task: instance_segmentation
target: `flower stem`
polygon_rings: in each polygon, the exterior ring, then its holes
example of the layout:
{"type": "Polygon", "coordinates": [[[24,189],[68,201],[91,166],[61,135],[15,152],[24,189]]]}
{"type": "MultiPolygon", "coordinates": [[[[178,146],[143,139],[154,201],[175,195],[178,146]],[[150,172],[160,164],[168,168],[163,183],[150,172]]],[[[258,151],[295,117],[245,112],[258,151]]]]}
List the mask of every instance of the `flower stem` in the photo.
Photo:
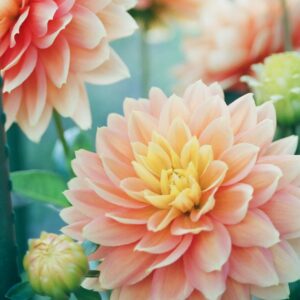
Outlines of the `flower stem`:
{"type": "Polygon", "coordinates": [[[5,123],[5,115],[3,111],[2,100],[2,80],[0,77],[0,272],[1,276],[0,285],[0,299],[5,299],[5,295],[9,288],[19,281],[17,262],[17,248],[13,208],[12,206],[11,191],[12,186],[9,177],[8,154],[8,147],[6,143],[6,137],[4,125],[5,123]]]}
{"type": "Polygon", "coordinates": [[[70,150],[64,135],[64,131],[62,123],[61,117],[55,110],[53,114],[55,124],[58,137],[62,145],[64,152],[66,160],[68,161],[69,156],[70,152],[70,150]]]}
{"type": "Polygon", "coordinates": [[[292,43],[291,28],[290,24],[288,8],[286,0],[281,0],[281,2],[283,13],[283,19],[282,17],[284,32],[284,41],[285,51],[292,51],[292,43]]]}
{"type": "Polygon", "coordinates": [[[141,80],[143,97],[146,97],[148,94],[149,85],[150,71],[150,59],[149,46],[147,42],[147,35],[148,29],[147,22],[145,22],[144,26],[141,26],[140,43],[140,54],[141,60],[142,76],[141,80]]]}

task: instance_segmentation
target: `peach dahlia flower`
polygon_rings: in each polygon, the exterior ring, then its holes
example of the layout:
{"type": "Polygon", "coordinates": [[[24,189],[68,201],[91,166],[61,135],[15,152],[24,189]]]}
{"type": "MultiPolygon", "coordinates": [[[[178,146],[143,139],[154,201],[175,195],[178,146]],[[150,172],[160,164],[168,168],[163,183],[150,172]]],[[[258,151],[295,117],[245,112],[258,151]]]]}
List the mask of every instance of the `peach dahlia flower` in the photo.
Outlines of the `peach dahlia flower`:
{"type": "Polygon", "coordinates": [[[300,219],[300,157],[294,154],[297,144],[297,137],[292,136],[272,143],[276,124],[274,107],[270,102],[256,108],[252,95],[245,95],[227,107],[220,87],[216,84],[208,86],[199,81],[189,87],[182,98],[173,95],[168,99],[160,89],[152,89],[148,100],[126,99],[124,105],[125,117],[112,113],[108,119],[108,126],[99,129],[96,142],[97,153],[78,151],[72,165],[76,176],[69,184],[69,190],[65,193],[72,205],[61,212],[62,217],[69,225],[63,228],[63,232],[78,240],[87,239],[102,246],[89,259],[102,261],[99,266],[100,276],[93,284],[105,289],[113,289],[112,300],[185,300],[221,299],[226,300],[250,300],[252,295],[265,299],[285,299],[289,293],[288,283],[300,279],[300,219]]]}
{"type": "Polygon", "coordinates": [[[83,129],[89,128],[91,124],[90,110],[84,83],[105,84],[115,82],[128,76],[128,70],[119,57],[109,46],[109,41],[130,35],[136,28],[136,24],[127,12],[128,0],[1,0],[0,7],[0,68],[4,81],[4,109],[7,114],[6,128],[16,121],[31,140],[37,141],[47,128],[53,109],[57,110],[63,116],[70,117],[83,129]]]}
{"type": "MultiPolygon", "coordinates": [[[[179,78],[186,84],[202,78],[207,83],[218,81],[222,84],[223,88],[240,88],[240,76],[250,73],[250,68],[252,64],[262,62],[264,58],[275,52],[283,51],[283,45],[282,10],[281,1],[265,0],[215,0],[209,2],[202,8],[198,26],[200,31],[197,36],[188,38],[185,42],[184,49],[186,62],[179,70],[179,78]]],[[[288,0],[291,16],[290,14],[293,33],[293,38],[294,46],[300,46],[299,24],[300,4],[299,0],[288,0]]]]}

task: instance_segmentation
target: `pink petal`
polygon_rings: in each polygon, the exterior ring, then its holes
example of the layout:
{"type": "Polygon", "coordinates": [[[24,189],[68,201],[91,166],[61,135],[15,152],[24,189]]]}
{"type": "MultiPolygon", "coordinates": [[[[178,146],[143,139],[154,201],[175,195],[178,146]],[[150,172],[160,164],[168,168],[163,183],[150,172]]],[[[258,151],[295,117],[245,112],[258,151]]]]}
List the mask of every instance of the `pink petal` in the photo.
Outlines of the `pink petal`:
{"type": "Polygon", "coordinates": [[[235,101],[229,105],[229,107],[231,118],[231,125],[233,129],[234,134],[240,134],[253,128],[256,126],[257,118],[257,113],[255,103],[252,94],[246,94],[235,101]]]}
{"type": "Polygon", "coordinates": [[[252,199],[253,188],[249,185],[243,184],[237,184],[231,186],[227,188],[221,189],[216,193],[215,198],[216,199],[214,207],[210,214],[216,219],[222,223],[227,225],[236,224],[242,221],[246,214],[247,213],[249,201],[252,199]]]}
{"type": "Polygon", "coordinates": [[[120,246],[130,244],[137,241],[143,237],[146,232],[146,227],[142,225],[129,225],[121,224],[117,222],[102,215],[98,217],[86,225],[83,230],[83,235],[86,239],[98,244],[105,246],[120,246]]]}
{"type": "Polygon", "coordinates": [[[191,221],[190,217],[188,216],[184,216],[183,214],[183,216],[176,218],[173,222],[171,226],[171,233],[174,235],[183,235],[191,233],[192,234],[197,234],[203,231],[209,231],[213,229],[213,224],[209,218],[205,216],[201,217],[199,221],[195,222],[191,221]]]}
{"type": "Polygon", "coordinates": [[[259,148],[251,144],[241,143],[243,144],[237,144],[232,147],[225,152],[223,154],[220,158],[223,162],[227,164],[228,168],[224,181],[223,185],[230,185],[236,183],[240,181],[247,176],[255,165],[259,148]]]}
{"type": "Polygon", "coordinates": [[[182,259],[170,265],[159,269],[154,272],[153,278],[152,291],[152,295],[153,299],[171,299],[178,300],[185,299],[189,296],[192,291],[192,288],[189,283],[186,277],[183,263],[182,259]]]}
{"type": "Polygon", "coordinates": [[[271,220],[274,225],[280,233],[282,238],[293,238],[300,237],[300,224],[299,220],[300,210],[300,202],[299,198],[291,194],[287,191],[282,190],[282,191],[276,193],[271,200],[266,203],[261,209],[266,213],[271,220]]]}
{"type": "Polygon", "coordinates": [[[224,117],[222,117],[217,119],[210,123],[200,136],[199,139],[200,144],[203,145],[207,144],[212,146],[214,155],[215,158],[219,158],[222,153],[233,145],[233,133],[229,123],[228,119],[224,117]]]}
{"type": "Polygon", "coordinates": [[[194,264],[196,268],[205,272],[220,271],[222,267],[227,261],[229,257],[231,250],[231,242],[230,237],[225,227],[220,223],[214,221],[214,227],[212,231],[202,232],[198,235],[194,237],[193,242],[189,250],[185,255],[185,260],[190,264],[194,264]]]}
{"type": "Polygon", "coordinates": [[[241,284],[230,278],[228,278],[226,283],[227,287],[225,292],[222,296],[222,300],[251,300],[250,291],[249,286],[247,285],[241,284]]]}
{"type": "Polygon", "coordinates": [[[258,285],[262,287],[267,287],[273,285],[277,285],[279,281],[273,262],[272,256],[269,250],[255,247],[251,248],[243,248],[233,247],[229,262],[230,266],[229,272],[229,276],[236,281],[243,284],[249,284],[258,285]]]}
{"type": "Polygon", "coordinates": [[[270,250],[272,252],[274,264],[279,278],[281,283],[287,283],[296,281],[300,279],[300,260],[297,254],[289,243],[285,241],[281,241],[281,242],[273,246],[270,250]]]}
{"type": "Polygon", "coordinates": [[[265,153],[264,154],[265,156],[270,155],[274,155],[291,154],[291,155],[295,154],[297,148],[298,140],[298,136],[291,136],[280,139],[274,142],[268,146],[265,153]]]}
{"type": "Polygon", "coordinates": [[[257,209],[253,210],[250,210],[245,217],[241,222],[235,225],[227,226],[227,230],[229,231],[231,238],[232,242],[235,246],[244,247],[251,247],[258,246],[268,248],[279,242],[279,233],[273,225],[269,218],[261,211],[257,209]]]}
{"type": "Polygon", "coordinates": [[[250,174],[242,181],[245,183],[252,186],[254,190],[253,198],[250,202],[250,206],[251,208],[260,206],[267,202],[273,195],[276,191],[278,186],[279,179],[281,178],[282,174],[281,170],[277,167],[273,165],[269,164],[257,164],[252,170],[250,174]]]}
{"type": "Polygon", "coordinates": [[[262,299],[278,300],[287,299],[289,298],[290,292],[288,284],[280,284],[274,286],[266,287],[252,286],[251,289],[251,294],[262,299]]]}
{"type": "Polygon", "coordinates": [[[4,93],[3,98],[3,108],[7,118],[6,119],[5,127],[7,131],[15,120],[21,103],[23,91],[21,86],[10,93],[4,93]]]}
{"type": "Polygon", "coordinates": [[[111,252],[107,255],[103,261],[100,266],[100,282],[102,287],[106,289],[111,289],[125,285],[129,285],[134,284],[138,282],[147,277],[148,273],[146,271],[150,266],[153,262],[155,257],[151,254],[143,252],[134,251],[133,245],[128,245],[126,246],[121,246],[111,250],[111,252]]]}
{"type": "Polygon", "coordinates": [[[186,299],[189,300],[206,300],[204,297],[199,291],[195,290],[194,290],[191,295],[186,299]]]}
{"type": "Polygon", "coordinates": [[[177,209],[173,207],[169,210],[161,210],[152,215],[148,221],[148,230],[155,232],[162,230],[168,226],[172,221],[180,215],[181,215],[181,212],[177,209]]]}
{"type": "Polygon", "coordinates": [[[273,122],[274,131],[275,131],[277,122],[276,121],[276,113],[274,105],[271,101],[269,101],[257,107],[258,121],[258,123],[264,120],[272,120],[273,122]]]}
{"type": "Polygon", "coordinates": [[[163,92],[163,91],[158,88],[151,88],[149,94],[149,109],[151,113],[154,117],[159,118],[164,103],[166,103],[168,98],[167,97],[163,92]]]}
{"type": "Polygon", "coordinates": [[[151,253],[156,254],[164,253],[172,250],[180,243],[181,239],[181,237],[171,235],[171,233],[169,229],[165,229],[158,232],[151,232],[145,233],[143,237],[141,239],[137,244],[135,248],[136,251],[142,251],[151,253]]]}

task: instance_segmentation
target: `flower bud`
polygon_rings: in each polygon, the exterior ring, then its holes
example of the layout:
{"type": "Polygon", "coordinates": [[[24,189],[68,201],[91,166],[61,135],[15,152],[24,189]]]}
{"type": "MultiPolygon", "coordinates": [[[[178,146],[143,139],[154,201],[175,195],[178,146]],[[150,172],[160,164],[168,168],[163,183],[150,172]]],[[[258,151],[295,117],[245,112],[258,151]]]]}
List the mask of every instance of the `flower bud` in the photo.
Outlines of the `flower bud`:
{"type": "Polygon", "coordinates": [[[296,52],[284,52],[286,53],[275,54],[266,58],[263,64],[257,64],[252,67],[255,74],[254,77],[245,76],[241,79],[249,84],[248,85],[253,89],[258,105],[270,100],[275,104],[277,115],[278,123],[283,126],[290,126],[300,122],[300,54],[296,52]]]}
{"type": "Polygon", "coordinates": [[[68,299],[70,293],[79,287],[84,277],[88,270],[88,262],[82,247],[67,236],[43,232],[39,239],[29,240],[29,249],[26,254],[23,261],[24,267],[28,275],[28,279],[34,291],[39,294],[49,296],[58,300],[68,299]]]}

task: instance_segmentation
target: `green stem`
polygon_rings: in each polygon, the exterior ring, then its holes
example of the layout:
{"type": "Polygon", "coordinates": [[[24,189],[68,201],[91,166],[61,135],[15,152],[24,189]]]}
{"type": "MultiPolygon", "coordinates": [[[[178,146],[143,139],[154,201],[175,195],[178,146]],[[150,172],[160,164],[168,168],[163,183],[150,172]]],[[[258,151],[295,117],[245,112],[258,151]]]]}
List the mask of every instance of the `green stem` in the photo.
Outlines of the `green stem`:
{"type": "Polygon", "coordinates": [[[9,178],[8,153],[8,147],[6,143],[6,135],[4,126],[5,122],[5,115],[3,111],[2,100],[2,80],[0,77],[0,272],[1,276],[0,285],[0,299],[5,299],[5,295],[9,288],[19,281],[17,262],[17,249],[14,218],[11,195],[11,182],[9,178]]]}
{"type": "Polygon", "coordinates": [[[286,0],[281,0],[281,3],[283,11],[283,16],[282,21],[283,19],[284,35],[284,39],[285,51],[292,51],[293,48],[292,43],[291,27],[290,24],[288,8],[286,0]]]}
{"type": "Polygon", "coordinates": [[[141,41],[140,47],[140,51],[141,51],[140,55],[141,59],[142,76],[141,80],[143,97],[144,96],[145,98],[148,94],[149,85],[150,71],[150,59],[149,46],[147,40],[147,35],[148,29],[147,22],[145,22],[144,26],[141,26],[140,43],[141,41]]]}
{"type": "Polygon", "coordinates": [[[64,131],[62,122],[61,117],[55,110],[53,114],[55,124],[58,137],[62,145],[64,152],[66,160],[68,161],[69,156],[70,152],[70,150],[64,135],[64,131]]]}

